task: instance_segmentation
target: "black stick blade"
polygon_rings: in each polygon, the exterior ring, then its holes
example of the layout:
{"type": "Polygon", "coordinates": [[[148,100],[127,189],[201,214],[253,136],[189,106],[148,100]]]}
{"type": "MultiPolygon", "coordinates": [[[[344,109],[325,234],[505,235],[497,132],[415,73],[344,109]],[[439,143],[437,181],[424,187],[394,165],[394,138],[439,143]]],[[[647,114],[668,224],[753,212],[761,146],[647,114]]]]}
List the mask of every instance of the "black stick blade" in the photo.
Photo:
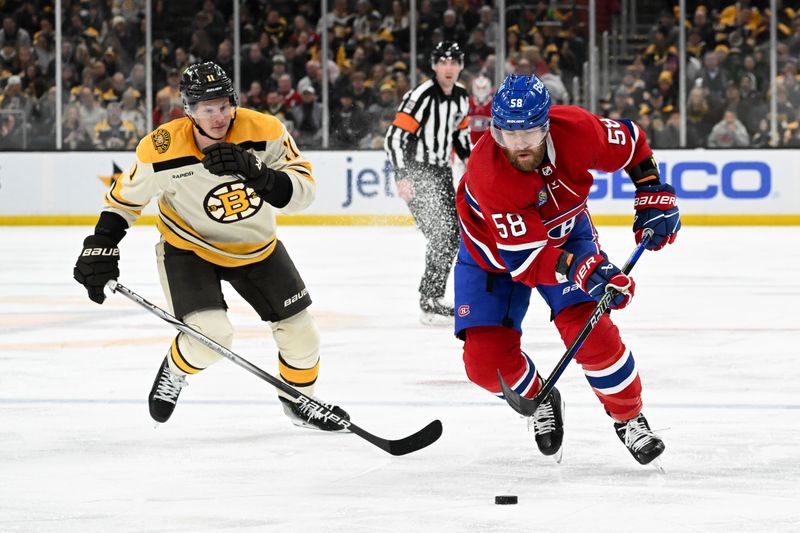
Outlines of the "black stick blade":
{"type": "Polygon", "coordinates": [[[397,456],[402,456],[417,451],[426,447],[437,441],[442,434],[443,429],[442,424],[439,420],[435,420],[414,434],[399,440],[389,441],[389,446],[387,450],[390,454],[397,456]]]}
{"type": "Polygon", "coordinates": [[[523,397],[510,388],[505,382],[499,370],[497,371],[498,379],[506,401],[516,412],[524,416],[532,416],[543,400],[538,394],[532,399],[528,399],[523,397]]]}
{"type": "Polygon", "coordinates": [[[385,439],[377,436],[353,424],[349,428],[351,432],[355,433],[364,439],[392,455],[397,456],[406,455],[424,448],[438,440],[442,433],[442,424],[439,420],[435,420],[416,433],[400,439],[394,440],[385,439]]]}

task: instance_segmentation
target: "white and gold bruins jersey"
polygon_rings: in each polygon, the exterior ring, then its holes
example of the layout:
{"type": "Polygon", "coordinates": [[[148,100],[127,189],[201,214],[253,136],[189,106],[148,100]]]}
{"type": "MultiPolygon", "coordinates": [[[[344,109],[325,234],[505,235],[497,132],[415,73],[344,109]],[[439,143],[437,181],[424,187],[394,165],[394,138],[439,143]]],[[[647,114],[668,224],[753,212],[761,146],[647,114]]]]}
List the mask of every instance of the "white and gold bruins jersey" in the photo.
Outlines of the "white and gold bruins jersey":
{"type": "MultiPolygon", "coordinates": [[[[192,122],[187,118],[181,118],[162,125],[139,142],[136,152],[137,161],[113,183],[105,198],[107,206],[103,209],[121,215],[131,227],[153,197],[158,196],[158,229],[166,241],[178,248],[192,251],[207,261],[226,267],[242,266],[262,260],[271,254],[276,244],[275,208],[235,177],[214,175],[206,170],[201,163],[204,156],[194,142],[192,122]]],[[[301,211],[313,201],[316,187],[310,163],[302,156],[282,123],[276,117],[241,108],[224,141],[237,144],[252,152],[272,169],[285,172],[292,181],[293,190],[290,202],[280,210],[287,213],[301,211]]]]}

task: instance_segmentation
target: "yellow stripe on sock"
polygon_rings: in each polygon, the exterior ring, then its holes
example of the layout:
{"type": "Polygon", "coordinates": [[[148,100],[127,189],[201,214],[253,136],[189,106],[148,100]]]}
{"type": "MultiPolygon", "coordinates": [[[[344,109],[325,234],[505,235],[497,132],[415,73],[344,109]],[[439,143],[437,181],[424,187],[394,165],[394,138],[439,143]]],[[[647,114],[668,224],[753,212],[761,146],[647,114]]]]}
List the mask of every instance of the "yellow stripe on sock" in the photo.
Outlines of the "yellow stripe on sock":
{"type": "Polygon", "coordinates": [[[182,371],[188,374],[195,374],[203,370],[188,363],[180,351],[178,344],[178,336],[176,336],[172,343],[170,352],[173,363],[182,371]]]}
{"type": "Polygon", "coordinates": [[[304,369],[295,368],[287,363],[279,353],[279,368],[280,376],[289,384],[296,387],[307,386],[313,385],[318,377],[319,369],[319,359],[317,362],[312,368],[304,369]]]}

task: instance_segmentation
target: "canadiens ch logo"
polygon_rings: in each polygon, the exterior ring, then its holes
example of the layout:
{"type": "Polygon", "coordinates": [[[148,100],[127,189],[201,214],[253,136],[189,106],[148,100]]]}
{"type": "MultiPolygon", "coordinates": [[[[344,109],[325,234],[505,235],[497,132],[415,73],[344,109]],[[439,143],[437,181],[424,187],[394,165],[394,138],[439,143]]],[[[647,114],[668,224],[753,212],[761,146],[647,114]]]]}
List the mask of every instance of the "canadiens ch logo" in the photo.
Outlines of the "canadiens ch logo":
{"type": "Polygon", "coordinates": [[[470,306],[468,305],[460,305],[458,309],[458,314],[461,318],[462,317],[469,315],[471,311],[470,310],[470,306]]]}
{"type": "Polygon", "coordinates": [[[263,200],[257,195],[253,189],[248,188],[240,181],[223,184],[210,191],[204,201],[206,212],[209,217],[218,222],[225,223],[231,223],[254,216],[262,206],[263,200]]]}
{"type": "Polygon", "coordinates": [[[171,141],[171,136],[169,132],[165,129],[159,128],[151,135],[151,137],[155,150],[160,154],[165,153],[169,148],[171,141]]]}

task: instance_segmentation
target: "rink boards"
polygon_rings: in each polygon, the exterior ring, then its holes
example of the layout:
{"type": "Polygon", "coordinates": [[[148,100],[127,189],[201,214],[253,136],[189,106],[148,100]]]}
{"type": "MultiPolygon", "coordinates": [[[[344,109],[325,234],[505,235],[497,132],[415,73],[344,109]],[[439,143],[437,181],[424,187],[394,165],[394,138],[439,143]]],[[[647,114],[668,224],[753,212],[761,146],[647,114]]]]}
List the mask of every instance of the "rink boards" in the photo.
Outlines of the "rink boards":
{"type": "MultiPolygon", "coordinates": [[[[663,178],[675,187],[684,223],[690,224],[719,225],[800,225],[800,150],[661,150],[656,152],[663,178]]],[[[0,156],[0,224],[92,224],[103,204],[103,195],[116,170],[128,168],[134,161],[133,152],[30,152],[26,153],[5,153],[0,156]]],[[[279,216],[280,224],[391,225],[412,223],[405,204],[396,196],[391,167],[384,153],[379,151],[319,151],[305,153],[312,163],[317,185],[317,197],[311,207],[299,215],[279,216]]],[[[595,222],[602,225],[626,225],[631,223],[633,188],[625,172],[621,171],[613,174],[597,172],[589,203],[595,222]]],[[[156,210],[154,201],[145,210],[142,222],[152,224],[156,210]]]]}

